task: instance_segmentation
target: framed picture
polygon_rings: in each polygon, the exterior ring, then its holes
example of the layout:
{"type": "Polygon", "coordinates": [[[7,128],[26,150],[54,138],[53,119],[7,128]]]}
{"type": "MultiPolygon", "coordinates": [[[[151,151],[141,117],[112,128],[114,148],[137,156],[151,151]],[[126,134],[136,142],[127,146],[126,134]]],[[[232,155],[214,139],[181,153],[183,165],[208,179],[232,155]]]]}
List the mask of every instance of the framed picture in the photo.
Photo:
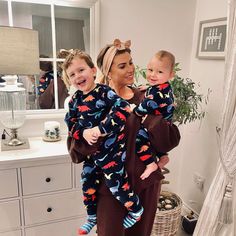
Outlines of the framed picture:
{"type": "Polygon", "coordinates": [[[198,39],[197,58],[207,59],[224,59],[225,55],[226,39],[227,18],[220,18],[216,19],[203,21],[200,22],[199,34],[198,39]]]}

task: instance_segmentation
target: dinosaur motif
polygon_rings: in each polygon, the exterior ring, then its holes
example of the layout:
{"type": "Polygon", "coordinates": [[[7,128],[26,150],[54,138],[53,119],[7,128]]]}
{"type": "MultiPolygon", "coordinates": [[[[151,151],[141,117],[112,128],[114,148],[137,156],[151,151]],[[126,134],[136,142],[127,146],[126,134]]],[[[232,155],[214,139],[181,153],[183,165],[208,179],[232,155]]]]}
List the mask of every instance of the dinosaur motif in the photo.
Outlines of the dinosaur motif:
{"type": "Polygon", "coordinates": [[[125,115],[118,111],[114,114],[116,114],[116,116],[118,116],[121,120],[126,121],[126,119],[125,115]]]}
{"type": "Polygon", "coordinates": [[[117,185],[109,188],[112,194],[116,193],[118,191],[120,184],[121,183],[117,180],[116,179],[117,185]]]}
{"type": "Polygon", "coordinates": [[[142,147],[141,145],[140,151],[137,152],[140,153],[141,153],[147,150],[148,150],[149,146],[148,148],[148,145],[143,145],[142,147]]]}
{"type": "Polygon", "coordinates": [[[122,187],[123,190],[126,191],[130,189],[130,186],[127,181],[122,187]]]}
{"type": "Polygon", "coordinates": [[[110,175],[105,174],[105,178],[109,180],[111,180],[111,175],[112,177],[113,173],[108,174],[110,175]]]}
{"type": "Polygon", "coordinates": [[[108,163],[101,168],[105,169],[109,169],[109,168],[119,165],[114,161],[112,161],[108,163]]]}
{"type": "Polygon", "coordinates": [[[90,111],[89,110],[91,109],[86,105],[82,105],[77,107],[80,112],[90,111]]]}
{"type": "Polygon", "coordinates": [[[123,133],[119,135],[117,140],[119,141],[123,139],[125,135],[124,133],[123,133]]]}
{"type": "Polygon", "coordinates": [[[162,90],[168,87],[170,85],[166,83],[164,84],[162,84],[158,85],[159,90],[162,90]]]}
{"type": "Polygon", "coordinates": [[[115,138],[110,138],[105,141],[104,145],[107,150],[116,140],[117,136],[113,137],[115,138]]]}
{"type": "Polygon", "coordinates": [[[149,154],[142,156],[139,158],[143,161],[144,161],[150,158],[151,156],[152,155],[147,155],[149,154]]]}
{"type": "Polygon", "coordinates": [[[95,98],[91,95],[88,96],[82,101],[86,102],[93,101],[95,98]]]}

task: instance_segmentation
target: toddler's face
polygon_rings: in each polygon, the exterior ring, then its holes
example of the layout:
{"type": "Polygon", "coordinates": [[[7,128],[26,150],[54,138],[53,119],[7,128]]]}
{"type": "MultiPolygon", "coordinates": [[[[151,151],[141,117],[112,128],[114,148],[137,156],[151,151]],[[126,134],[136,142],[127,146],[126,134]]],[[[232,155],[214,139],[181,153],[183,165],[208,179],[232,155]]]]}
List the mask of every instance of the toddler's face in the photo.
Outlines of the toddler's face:
{"type": "Polygon", "coordinates": [[[174,75],[174,73],[169,62],[167,58],[163,58],[160,60],[159,58],[155,57],[153,57],[150,61],[147,66],[147,79],[148,81],[151,86],[156,85],[162,84],[170,80],[174,75]]]}
{"type": "Polygon", "coordinates": [[[83,92],[83,94],[87,94],[88,93],[95,88],[96,84],[95,86],[94,76],[96,73],[96,68],[90,68],[84,59],[78,58],[80,57],[75,57],[71,62],[71,63],[67,69],[66,72],[68,76],[71,85],[72,85],[79,90],[83,92]]]}

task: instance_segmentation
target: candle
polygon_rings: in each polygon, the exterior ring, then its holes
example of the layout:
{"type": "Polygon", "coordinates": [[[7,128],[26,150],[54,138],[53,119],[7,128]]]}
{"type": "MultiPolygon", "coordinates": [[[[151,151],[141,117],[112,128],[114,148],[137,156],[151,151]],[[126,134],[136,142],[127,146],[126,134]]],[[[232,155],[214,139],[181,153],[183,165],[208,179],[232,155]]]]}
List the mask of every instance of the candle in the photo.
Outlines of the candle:
{"type": "Polygon", "coordinates": [[[46,141],[57,141],[61,139],[60,136],[60,123],[56,121],[46,121],[44,124],[44,138],[42,138],[46,141]]]}

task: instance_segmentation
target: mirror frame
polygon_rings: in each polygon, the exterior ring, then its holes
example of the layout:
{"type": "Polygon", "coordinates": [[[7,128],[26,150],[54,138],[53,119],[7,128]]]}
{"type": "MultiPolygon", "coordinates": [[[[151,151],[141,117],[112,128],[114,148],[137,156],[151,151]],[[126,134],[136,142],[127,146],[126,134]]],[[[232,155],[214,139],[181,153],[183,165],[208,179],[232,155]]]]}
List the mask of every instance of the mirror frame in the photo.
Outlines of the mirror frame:
{"type": "MultiPolygon", "coordinates": [[[[90,10],[90,55],[95,62],[95,60],[96,56],[99,49],[99,37],[100,29],[99,31],[100,23],[100,0],[52,0],[47,3],[43,0],[2,0],[7,2],[8,4],[9,20],[9,26],[13,26],[12,5],[12,3],[17,2],[28,3],[48,5],[50,6],[51,12],[54,11],[54,6],[77,7],[85,8],[89,8],[90,10]]],[[[39,109],[37,110],[27,110],[26,113],[26,119],[30,119],[52,118],[59,118],[64,117],[64,115],[66,111],[65,109],[39,109]]]]}

